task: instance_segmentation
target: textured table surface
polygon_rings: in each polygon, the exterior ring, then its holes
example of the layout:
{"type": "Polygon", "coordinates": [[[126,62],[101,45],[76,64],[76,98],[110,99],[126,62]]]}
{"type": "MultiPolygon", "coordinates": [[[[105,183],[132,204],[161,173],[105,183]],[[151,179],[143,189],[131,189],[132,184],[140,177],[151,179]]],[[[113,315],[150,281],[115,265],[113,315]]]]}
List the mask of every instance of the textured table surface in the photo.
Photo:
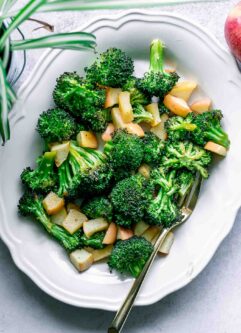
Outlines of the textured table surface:
{"type": "MultiPolygon", "coordinates": [[[[241,276],[241,211],[236,219],[235,224],[230,234],[223,242],[209,264],[201,274],[187,286],[155,304],[150,306],[134,308],[131,316],[123,332],[182,333],[239,333],[241,329],[241,290],[240,286],[241,276]]],[[[80,309],[66,305],[55,300],[44,293],[27,277],[16,268],[5,245],[0,240],[0,333],[73,333],[78,332],[89,333],[106,332],[106,328],[113,317],[113,313],[97,310],[80,309]]],[[[166,6],[161,9],[180,14],[204,26],[215,35],[224,45],[223,26],[227,12],[237,0],[232,0],[216,3],[166,6]]],[[[68,31],[75,28],[94,16],[100,14],[97,12],[89,13],[62,13],[37,16],[55,25],[55,31],[68,31]]],[[[34,51],[28,54],[28,63],[22,81],[26,78],[42,51],[34,51]]],[[[29,36],[37,36],[41,32],[33,32],[35,25],[28,22],[23,28],[25,34],[29,36]]],[[[111,15],[118,11],[102,11],[111,15]]],[[[18,4],[25,2],[19,0],[18,4]]]]}

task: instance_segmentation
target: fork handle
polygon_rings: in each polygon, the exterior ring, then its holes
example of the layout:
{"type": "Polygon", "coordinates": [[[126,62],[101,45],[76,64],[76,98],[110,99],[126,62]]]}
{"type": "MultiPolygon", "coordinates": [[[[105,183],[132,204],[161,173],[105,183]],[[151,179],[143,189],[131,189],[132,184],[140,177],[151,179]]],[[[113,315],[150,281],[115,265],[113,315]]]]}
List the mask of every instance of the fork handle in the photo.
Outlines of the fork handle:
{"type": "Polygon", "coordinates": [[[111,325],[108,330],[108,333],[120,333],[126,320],[131,310],[136,297],[146,276],[146,275],[150,268],[152,264],[159,249],[166,237],[166,236],[170,230],[170,228],[163,228],[159,236],[154,245],[154,249],[152,253],[139,276],[136,278],[126,298],[117,313],[111,325]]]}

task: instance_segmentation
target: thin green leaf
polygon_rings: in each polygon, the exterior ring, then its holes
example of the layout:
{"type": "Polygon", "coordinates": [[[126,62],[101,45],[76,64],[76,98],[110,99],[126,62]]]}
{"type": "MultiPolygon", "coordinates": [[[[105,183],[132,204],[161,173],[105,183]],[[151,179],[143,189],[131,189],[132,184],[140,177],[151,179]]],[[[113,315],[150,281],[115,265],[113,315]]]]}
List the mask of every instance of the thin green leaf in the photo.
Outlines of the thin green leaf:
{"type": "Polygon", "coordinates": [[[47,0],[30,0],[18,13],[14,18],[8,27],[5,31],[0,40],[0,50],[2,50],[3,49],[6,42],[13,30],[14,30],[33,13],[42,5],[46,3],[47,0]]]}
{"type": "Polygon", "coordinates": [[[6,73],[1,60],[0,58],[0,84],[1,88],[0,99],[0,134],[2,138],[3,142],[9,140],[10,136],[9,123],[8,119],[9,105],[8,94],[7,92],[8,88],[8,84],[6,78],[6,73]]]}
{"type": "Polygon", "coordinates": [[[72,33],[60,33],[34,39],[17,41],[11,41],[11,49],[15,51],[20,50],[31,49],[46,48],[53,48],[66,49],[77,50],[90,49],[94,49],[96,45],[95,36],[89,33],[81,32],[74,32],[72,33]]]}

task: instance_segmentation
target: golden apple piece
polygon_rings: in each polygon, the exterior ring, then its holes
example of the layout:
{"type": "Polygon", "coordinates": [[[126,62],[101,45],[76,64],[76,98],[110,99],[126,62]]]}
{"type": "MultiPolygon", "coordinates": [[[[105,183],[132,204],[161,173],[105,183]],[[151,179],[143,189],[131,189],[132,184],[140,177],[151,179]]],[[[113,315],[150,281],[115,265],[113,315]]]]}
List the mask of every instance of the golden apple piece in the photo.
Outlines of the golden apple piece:
{"type": "Polygon", "coordinates": [[[141,221],[137,223],[134,228],[134,235],[139,236],[141,236],[150,226],[143,221],[141,221]]]}
{"type": "Polygon", "coordinates": [[[106,219],[102,218],[97,218],[95,219],[94,219],[87,221],[84,222],[83,227],[84,235],[85,233],[86,237],[90,237],[91,236],[97,232],[101,231],[106,230],[108,229],[109,225],[106,219]]]}
{"type": "Polygon", "coordinates": [[[115,107],[116,108],[112,108],[111,113],[112,120],[115,128],[116,129],[123,128],[121,129],[125,128],[126,123],[124,121],[122,117],[122,115],[119,108],[115,107]]]}
{"type": "Polygon", "coordinates": [[[53,192],[50,192],[44,199],[42,203],[44,208],[46,211],[48,215],[52,215],[56,214],[64,207],[65,203],[64,199],[57,196],[58,195],[53,192]]]}
{"type": "Polygon", "coordinates": [[[83,223],[87,221],[88,220],[86,216],[78,210],[74,209],[70,209],[69,212],[62,225],[64,229],[68,231],[71,234],[73,234],[83,226],[83,223]]]}
{"type": "Polygon", "coordinates": [[[161,121],[158,105],[158,103],[152,103],[150,104],[145,107],[146,111],[147,111],[153,115],[153,120],[151,124],[151,126],[157,126],[161,121]]]}
{"type": "Polygon", "coordinates": [[[115,88],[107,87],[106,90],[106,97],[105,101],[104,108],[108,108],[118,104],[119,102],[119,94],[120,94],[122,90],[119,88],[115,88]]]}
{"type": "Polygon", "coordinates": [[[94,261],[95,262],[103,259],[109,257],[112,251],[113,247],[113,245],[111,244],[109,245],[108,245],[104,248],[102,249],[94,250],[92,253],[94,261]]]}
{"type": "Polygon", "coordinates": [[[166,237],[163,243],[162,244],[159,249],[159,253],[163,255],[168,255],[173,244],[174,240],[174,234],[171,232],[169,232],[166,237]]]}
{"type": "Polygon", "coordinates": [[[190,106],[191,110],[199,114],[209,111],[211,107],[212,102],[210,98],[205,98],[201,99],[192,103],[190,106]]]}
{"type": "Polygon", "coordinates": [[[160,228],[156,226],[152,226],[148,228],[142,235],[142,237],[143,237],[150,242],[151,242],[154,237],[156,237],[156,235],[160,232],[160,228]]]}
{"type": "Polygon", "coordinates": [[[145,164],[143,164],[139,167],[138,172],[142,175],[147,179],[151,178],[150,177],[150,173],[151,169],[149,165],[145,164]]]}
{"type": "Polygon", "coordinates": [[[109,123],[108,126],[107,126],[105,131],[102,135],[102,140],[105,142],[112,140],[112,134],[114,133],[115,129],[114,125],[112,124],[114,123],[109,123]]]}
{"type": "Polygon", "coordinates": [[[68,202],[66,209],[67,207],[67,209],[68,214],[70,210],[73,209],[80,211],[80,207],[74,203],[69,202],[69,204],[68,202]]]}
{"type": "Polygon", "coordinates": [[[118,228],[117,239],[126,240],[134,236],[134,234],[132,230],[133,229],[129,229],[119,226],[118,228]]]}
{"type": "Polygon", "coordinates": [[[55,163],[58,168],[67,158],[69,153],[70,147],[70,143],[69,141],[61,144],[53,145],[51,148],[51,152],[55,152],[56,154],[55,159],[55,163]]]}
{"type": "Polygon", "coordinates": [[[67,212],[65,208],[62,208],[58,213],[51,216],[51,219],[52,223],[62,226],[63,224],[63,222],[67,216],[67,212]]]}
{"type": "Polygon", "coordinates": [[[196,88],[197,87],[197,83],[193,81],[185,81],[181,82],[178,82],[173,88],[170,92],[169,94],[176,97],[180,98],[187,102],[189,99],[191,95],[196,88]]]}
{"type": "Polygon", "coordinates": [[[102,243],[108,245],[108,244],[112,244],[115,243],[117,236],[117,227],[115,223],[113,221],[109,226],[107,230],[104,238],[102,243]]]}
{"type": "Polygon", "coordinates": [[[205,146],[203,147],[207,150],[221,156],[225,157],[227,154],[227,149],[221,145],[218,144],[211,141],[207,142],[205,146]]]}
{"type": "Polygon", "coordinates": [[[80,131],[77,136],[77,141],[79,145],[79,146],[84,147],[91,148],[95,149],[98,148],[98,142],[96,137],[94,133],[90,131],[80,131]]]}
{"type": "Polygon", "coordinates": [[[169,95],[166,95],[163,102],[166,107],[173,113],[177,115],[182,117],[186,117],[190,112],[192,112],[186,101],[180,98],[167,94],[169,95]]]}
{"type": "Polygon", "coordinates": [[[144,137],[145,135],[145,133],[141,126],[135,123],[127,123],[129,124],[125,124],[125,129],[126,129],[128,133],[136,135],[140,137],[144,137]]]}
{"type": "Polygon", "coordinates": [[[130,92],[124,91],[120,93],[118,99],[119,97],[119,108],[123,119],[125,123],[129,123],[133,121],[134,119],[133,111],[132,106],[130,102],[130,92]]]}
{"type": "Polygon", "coordinates": [[[70,253],[70,260],[77,270],[81,272],[87,270],[92,264],[94,260],[93,254],[91,253],[90,253],[84,249],[78,249],[70,253]]]}
{"type": "Polygon", "coordinates": [[[161,122],[157,125],[158,126],[152,127],[150,131],[156,135],[160,140],[166,140],[167,138],[167,132],[165,128],[165,123],[168,119],[169,118],[167,114],[164,114],[160,116],[161,122]]]}

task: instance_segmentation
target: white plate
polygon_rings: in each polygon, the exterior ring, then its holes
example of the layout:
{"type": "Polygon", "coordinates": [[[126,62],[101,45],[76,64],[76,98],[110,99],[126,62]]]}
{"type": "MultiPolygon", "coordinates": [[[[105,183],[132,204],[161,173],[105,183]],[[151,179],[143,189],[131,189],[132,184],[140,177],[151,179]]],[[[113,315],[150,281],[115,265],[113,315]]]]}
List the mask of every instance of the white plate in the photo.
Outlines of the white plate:
{"type": "MultiPolygon", "coordinates": [[[[136,60],[136,72],[141,75],[148,67],[148,47],[152,38],[161,38],[166,43],[169,62],[176,64],[179,73],[188,78],[196,79],[204,90],[196,94],[206,93],[211,97],[215,105],[223,110],[225,128],[229,132],[232,144],[227,158],[218,162],[210,178],[203,187],[198,204],[189,222],[176,231],[176,238],[170,255],[166,258],[157,258],[136,302],[136,305],[146,305],[157,301],[166,295],[189,283],[205,266],[211,258],[220,243],[231,229],[240,204],[241,164],[240,152],[241,132],[240,128],[241,122],[241,82],[240,75],[232,58],[213,37],[196,25],[180,17],[165,13],[153,15],[146,12],[128,11],[124,15],[98,18],[83,29],[96,34],[100,51],[113,46],[122,48],[136,60]]],[[[110,274],[105,263],[94,265],[86,273],[78,274],[62,248],[48,237],[35,222],[18,217],[16,205],[22,192],[19,180],[19,175],[25,166],[34,164],[35,159],[41,152],[42,143],[35,130],[38,115],[52,105],[51,93],[57,76],[64,71],[76,70],[83,74],[83,68],[91,62],[94,54],[57,50],[47,52],[41,59],[30,77],[19,92],[19,99],[11,116],[12,132],[12,139],[1,152],[0,179],[1,183],[0,196],[0,235],[7,245],[17,266],[24,272],[43,290],[57,299],[76,306],[114,310],[118,308],[132,283],[132,279],[122,279],[114,273],[110,274]]]]}

